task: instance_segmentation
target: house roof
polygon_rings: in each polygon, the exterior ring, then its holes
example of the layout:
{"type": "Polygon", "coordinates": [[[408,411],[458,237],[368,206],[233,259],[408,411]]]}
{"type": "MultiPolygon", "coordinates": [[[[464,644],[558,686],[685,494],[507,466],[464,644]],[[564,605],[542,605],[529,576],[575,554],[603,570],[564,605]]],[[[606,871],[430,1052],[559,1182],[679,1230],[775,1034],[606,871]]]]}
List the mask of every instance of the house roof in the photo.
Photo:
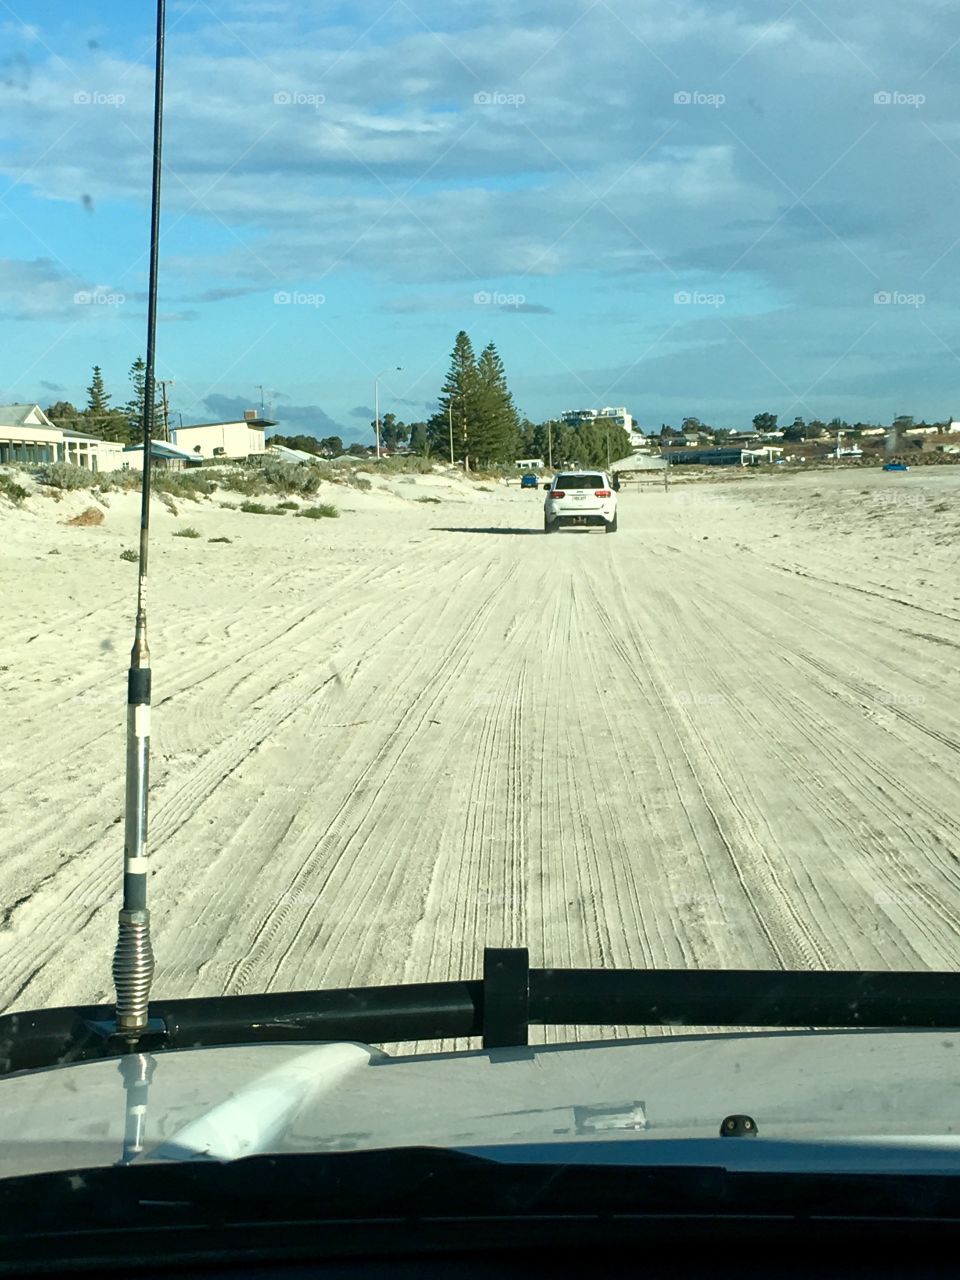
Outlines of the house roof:
{"type": "Polygon", "coordinates": [[[282,459],[292,460],[298,462],[310,462],[319,461],[318,456],[306,451],[295,449],[288,446],[280,445],[267,445],[267,452],[274,454],[282,459]]]}
{"type": "Polygon", "coordinates": [[[278,425],[272,420],[262,417],[255,419],[237,419],[205,423],[193,424],[171,427],[172,431],[181,432],[195,429],[241,425],[258,429],[278,425]]]}
{"type": "Polygon", "coordinates": [[[41,420],[39,424],[32,424],[54,426],[37,403],[30,404],[20,404],[0,405],[0,425],[7,426],[17,426],[28,425],[25,420],[33,413],[38,414],[41,420]]]}
{"type": "MultiPolygon", "coordinates": [[[[182,449],[162,441],[152,440],[151,445],[151,457],[157,457],[175,459],[193,460],[194,455],[182,449]]],[[[124,453],[143,452],[143,444],[126,445],[123,450],[124,453]]]]}

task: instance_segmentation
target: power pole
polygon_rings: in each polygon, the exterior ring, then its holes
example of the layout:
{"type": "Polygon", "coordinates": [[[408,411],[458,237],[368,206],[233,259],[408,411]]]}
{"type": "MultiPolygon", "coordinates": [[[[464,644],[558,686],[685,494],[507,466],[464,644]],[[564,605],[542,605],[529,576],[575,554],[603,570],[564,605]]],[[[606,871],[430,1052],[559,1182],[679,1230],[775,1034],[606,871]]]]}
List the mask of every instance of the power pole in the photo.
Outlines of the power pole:
{"type": "Polygon", "coordinates": [[[452,397],[448,404],[449,437],[450,457],[451,466],[455,463],[454,454],[453,429],[452,414],[452,397]]]}
{"type": "Polygon", "coordinates": [[[170,379],[164,380],[159,378],[157,381],[161,388],[163,411],[163,433],[162,440],[169,442],[169,424],[168,420],[169,416],[167,393],[167,385],[175,385],[175,380],[170,379]]]}

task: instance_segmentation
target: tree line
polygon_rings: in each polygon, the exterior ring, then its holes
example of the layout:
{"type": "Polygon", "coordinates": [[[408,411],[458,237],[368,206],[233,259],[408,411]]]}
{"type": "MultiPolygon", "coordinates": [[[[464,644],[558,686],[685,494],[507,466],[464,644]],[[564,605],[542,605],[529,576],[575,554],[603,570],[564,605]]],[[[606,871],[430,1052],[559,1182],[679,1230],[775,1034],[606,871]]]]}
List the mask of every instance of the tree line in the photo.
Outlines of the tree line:
{"type": "Polygon", "coordinates": [[[456,335],[447,374],[437,399],[437,410],[426,420],[405,424],[392,413],[384,414],[379,423],[380,442],[389,450],[405,444],[417,454],[461,464],[467,469],[514,461],[520,458],[542,458],[556,466],[580,465],[602,467],[629,454],[631,447],[628,432],[613,419],[592,419],[578,425],[554,420],[536,424],[519,413],[509,387],[503,362],[493,341],[476,356],[469,334],[462,330],[456,335]]]}
{"type": "MultiPolygon", "coordinates": [[[[138,356],[130,366],[131,397],[123,406],[112,406],[112,398],[106,391],[100,365],[93,366],[91,384],[86,388],[87,400],[85,408],[79,409],[69,401],[59,401],[47,407],[45,413],[55,426],[78,431],[94,437],[126,444],[139,442],[143,436],[146,395],[146,368],[144,359],[138,356]]],[[[158,400],[154,411],[153,430],[154,437],[162,437],[165,433],[164,410],[162,402],[158,400]]]]}

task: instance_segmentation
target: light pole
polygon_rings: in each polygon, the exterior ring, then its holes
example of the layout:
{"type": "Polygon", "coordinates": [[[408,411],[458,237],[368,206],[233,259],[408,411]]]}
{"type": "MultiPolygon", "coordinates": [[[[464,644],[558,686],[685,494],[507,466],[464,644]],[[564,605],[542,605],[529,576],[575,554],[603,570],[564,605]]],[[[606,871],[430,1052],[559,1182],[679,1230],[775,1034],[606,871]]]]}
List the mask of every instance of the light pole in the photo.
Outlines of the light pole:
{"type": "Polygon", "coordinates": [[[402,371],[402,367],[394,366],[383,370],[375,376],[375,418],[376,440],[376,454],[378,461],[381,457],[380,442],[380,426],[379,403],[379,380],[385,373],[393,371],[402,371]]]}
{"type": "Polygon", "coordinates": [[[451,465],[454,465],[454,451],[453,432],[452,409],[452,396],[448,404],[449,439],[450,455],[450,459],[451,465]]]}

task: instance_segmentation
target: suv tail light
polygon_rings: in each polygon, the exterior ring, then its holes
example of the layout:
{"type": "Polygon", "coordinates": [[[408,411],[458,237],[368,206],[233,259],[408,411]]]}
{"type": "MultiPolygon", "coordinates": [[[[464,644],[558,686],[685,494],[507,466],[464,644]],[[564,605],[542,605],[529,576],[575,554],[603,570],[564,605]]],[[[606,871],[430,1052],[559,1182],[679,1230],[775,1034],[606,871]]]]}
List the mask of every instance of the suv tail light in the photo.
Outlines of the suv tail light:
{"type": "Polygon", "coordinates": [[[608,498],[612,496],[612,491],[607,489],[601,489],[595,491],[595,495],[599,498],[608,498]]]}
{"type": "Polygon", "coordinates": [[[561,490],[553,490],[550,494],[550,498],[564,498],[566,495],[565,491],[561,490]]]}

